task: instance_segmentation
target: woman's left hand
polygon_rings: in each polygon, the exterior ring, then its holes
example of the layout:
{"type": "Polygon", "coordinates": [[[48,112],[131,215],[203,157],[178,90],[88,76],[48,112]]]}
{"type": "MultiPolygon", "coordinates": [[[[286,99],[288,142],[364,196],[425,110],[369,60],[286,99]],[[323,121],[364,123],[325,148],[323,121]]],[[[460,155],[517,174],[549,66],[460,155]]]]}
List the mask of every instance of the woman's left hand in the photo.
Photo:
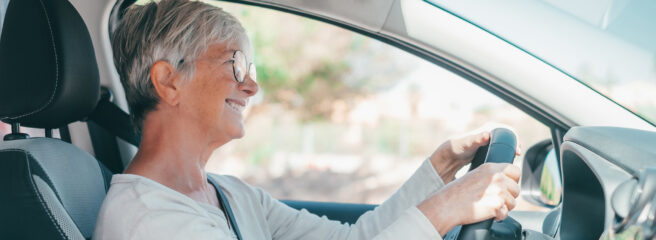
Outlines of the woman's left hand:
{"type": "MultiPolygon", "coordinates": [[[[452,181],[455,177],[456,172],[464,166],[470,163],[479,147],[487,145],[490,139],[490,130],[476,130],[464,135],[460,137],[451,138],[438,147],[436,151],[430,156],[430,160],[436,171],[446,184],[452,181]]],[[[517,154],[519,153],[519,149],[517,149],[517,154]]]]}

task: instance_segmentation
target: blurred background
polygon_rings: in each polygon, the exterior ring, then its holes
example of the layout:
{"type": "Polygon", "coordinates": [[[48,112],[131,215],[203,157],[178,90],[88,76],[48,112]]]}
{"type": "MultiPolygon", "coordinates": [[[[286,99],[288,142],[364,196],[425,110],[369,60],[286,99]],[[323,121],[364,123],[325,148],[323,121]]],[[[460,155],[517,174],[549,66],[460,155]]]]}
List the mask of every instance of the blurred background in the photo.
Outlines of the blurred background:
{"type": "MultiPolygon", "coordinates": [[[[208,171],[237,176],[251,184],[263,188],[277,198],[286,199],[379,204],[391,195],[441,143],[451,137],[463,134],[490,122],[502,123],[513,127],[519,135],[521,144],[525,149],[537,142],[550,137],[549,129],[529,116],[484,90],[438,66],[379,41],[328,24],[261,8],[209,2],[225,9],[241,20],[252,41],[261,92],[252,99],[245,122],[246,136],[217,149],[206,167],[208,171]]],[[[518,158],[515,163],[520,165],[522,159],[518,158]]]]}

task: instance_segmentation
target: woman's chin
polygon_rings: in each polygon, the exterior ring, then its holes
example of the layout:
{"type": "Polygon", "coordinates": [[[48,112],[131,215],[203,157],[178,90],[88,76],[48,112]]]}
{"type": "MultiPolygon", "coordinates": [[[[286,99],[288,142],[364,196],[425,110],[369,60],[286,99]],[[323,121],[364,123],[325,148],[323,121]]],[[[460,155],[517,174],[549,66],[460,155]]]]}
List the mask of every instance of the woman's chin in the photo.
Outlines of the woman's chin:
{"type": "Polygon", "coordinates": [[[233,131],[232,130],[230,135],[232,139],[238,139],[242,138],[245,134],[245,131],[243,125],[239,125],[241,126],[237,128],[233,131]]]}
{"type": "Polygon", "coordinates": [[[241,131],[232,138],[234,139],[238,139],[242,138],[245,134],[245,133],[243,130],[241,131]]]}

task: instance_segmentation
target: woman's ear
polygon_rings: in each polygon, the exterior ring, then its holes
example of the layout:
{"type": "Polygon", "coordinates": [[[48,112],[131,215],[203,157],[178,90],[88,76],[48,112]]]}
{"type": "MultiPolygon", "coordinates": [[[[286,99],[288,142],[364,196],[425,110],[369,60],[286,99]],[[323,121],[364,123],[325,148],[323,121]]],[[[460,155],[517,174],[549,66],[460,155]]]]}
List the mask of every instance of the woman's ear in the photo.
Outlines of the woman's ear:
{"type": "Polygon", "coordinates": [[[172,106],[178,105],[178,101],[181,94],[180,89],[178,86],[178,82],[180,79],[180,74],[177,74],[173,66],[166,61],[159,60],[153,64],[150,70],[150,79],[159,97],[162,102],[172,106]]]}

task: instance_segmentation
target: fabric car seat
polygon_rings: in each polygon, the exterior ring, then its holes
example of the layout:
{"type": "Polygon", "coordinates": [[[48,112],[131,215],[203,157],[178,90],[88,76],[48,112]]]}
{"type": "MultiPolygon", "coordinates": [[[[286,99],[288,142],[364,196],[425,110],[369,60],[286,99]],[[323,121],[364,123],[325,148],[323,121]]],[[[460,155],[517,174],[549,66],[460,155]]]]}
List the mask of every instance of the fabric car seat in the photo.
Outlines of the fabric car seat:
{"type": "MultiPolygon", "coordinates": [[[[0,119],[18,130],[18,125],[49,129],[58,128],[82,119],[94,109],[99,98],[99,75],[91,39],[82,18],[70,3],[65,0],[12,0],[8,5],[0,38],[0,119]]],[[[90,239],[93,233],[98,212],[106,193],[111,173],[91,155],[67,142],[51,138],[33,138],[14,132],[0,142],[0,239],[90,239]]]]}

